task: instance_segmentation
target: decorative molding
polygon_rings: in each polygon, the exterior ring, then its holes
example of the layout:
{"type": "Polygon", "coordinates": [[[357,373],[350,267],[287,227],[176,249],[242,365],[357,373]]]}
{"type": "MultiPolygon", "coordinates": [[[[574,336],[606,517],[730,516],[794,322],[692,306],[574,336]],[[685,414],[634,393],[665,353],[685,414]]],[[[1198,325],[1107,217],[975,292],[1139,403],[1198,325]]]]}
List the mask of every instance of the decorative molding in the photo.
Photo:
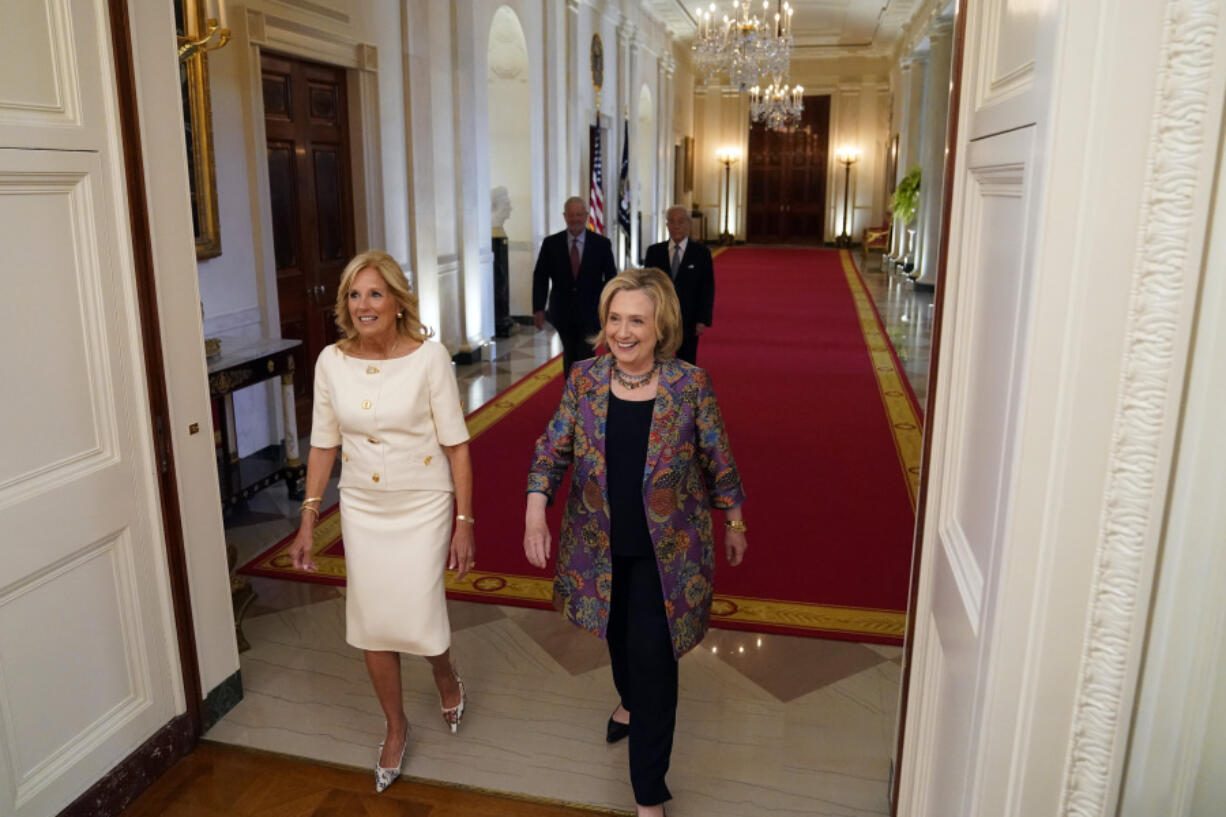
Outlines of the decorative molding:
{"type": "Polygon", "coordinates": [[[377,73],[378,69],[378,48],[372,44],[360,43],[356,47],[356,53],[358,65],[357,67],[361,70],[373,73],[377,73]]]}
{"type": "Polygon", "coordinates": [[[898,59],[914,52],[918,45],[928,34],[930,27],[939,15],[948,0],[925,0],[923,5],[917,10],[892,50],[893,55],[898,59]]]}
{"type": "Polygon", "coordinates": [[[347,24],[351,22],[348,15],[340,11],[309,0],[273,0],[277,3],[338,22],[347,24]]]}
{"type": "Polygon", "coordinates": [[[343,34],[311,26],[295,21],[248,8],[246,12],[250,43],[261,47],[342,67],[374,71],[377,67],[377,48],[373,45],[359,42],[343,34]]]}
{"type": "Polygon", "coordinates": [[[1138,606],[1149,590],[1141,582],[1147,547],[1158,525],[1162,497],[1155,494],[1165,483],[1156,473],[1170,406],[1177,404],[1179,379],[1169,371],[1179,330],[1177,321],[1188,275],[1197,260],[1188,258],[1188,246],[1193,237],[1194,196],[1206,153],[1215,148],[1205,140],[1207,96],[1213,77],[1219,10],[1215,0],[1167,0],[1155,108],[1151,127],[1144,198],[1137,231],[1138,245],[1132,272],[1124,358],[1112,436],[1106,490],[1101,514],[1090,605],[1071,731],[1072,738],[1060,813],[1066,817],[1095,817],[1113,811],[1118,754],[1125,742],[1133,700],[1124,698],[1131,670],[1132,645],[1145,625],[1146,610],[1138,606]]]}

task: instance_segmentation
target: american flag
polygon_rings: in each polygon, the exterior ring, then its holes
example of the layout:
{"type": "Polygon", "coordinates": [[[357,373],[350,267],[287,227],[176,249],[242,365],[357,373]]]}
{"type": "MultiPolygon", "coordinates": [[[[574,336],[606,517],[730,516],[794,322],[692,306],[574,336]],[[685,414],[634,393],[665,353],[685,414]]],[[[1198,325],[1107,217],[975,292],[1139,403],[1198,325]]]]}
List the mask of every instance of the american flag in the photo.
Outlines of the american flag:
{"type": "Polygon", "coordinates": [[[595,126],[590,126],[592,149],[589,207],[589,228],[600,234],[604,235],[603,216],[603,166],[600,129],[595,126]]]}

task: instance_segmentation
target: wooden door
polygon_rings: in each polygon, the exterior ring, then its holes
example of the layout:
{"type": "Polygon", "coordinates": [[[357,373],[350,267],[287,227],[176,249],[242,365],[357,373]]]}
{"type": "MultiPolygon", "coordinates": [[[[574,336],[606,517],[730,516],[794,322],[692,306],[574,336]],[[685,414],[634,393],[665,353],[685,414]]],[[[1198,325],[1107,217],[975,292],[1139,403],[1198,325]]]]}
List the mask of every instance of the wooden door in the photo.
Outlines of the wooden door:
{"type": "Polygon", "coordinates": [[[341,271],[355,252],[345,74],[342,69],[271,54],[262,55],[262,81],[281,336],[304,341],[296,353],[295,393],[298,425],[304,432],[310,425],[314,362],[322,348],[338,338],[333,312],[341,271]]]}
{"type": "Polygon", "coordinates": [[[0,324],[6,398],[0,436],[0,692],[0,813],[9,817],[55,815],[175,717],[184,705],[159,500],[159,459],[154,450],[133,253],[109,12],[114,6],[98,0],[67,3],[29,0],[3,4],[0,21],[4,42],[19,52],[0,73],[0,233],[5,279],[17,305],[0,324]]]}
{"type": "Polygon", "coordinates": [[[754,124],[750,129],[747,175],[747,241],[762,243],[821,243],[823,239],[829,130],[830,96],[810,96],[805,98],[801,123],[789,132],[770,130],[761,124],[754,124]]]}

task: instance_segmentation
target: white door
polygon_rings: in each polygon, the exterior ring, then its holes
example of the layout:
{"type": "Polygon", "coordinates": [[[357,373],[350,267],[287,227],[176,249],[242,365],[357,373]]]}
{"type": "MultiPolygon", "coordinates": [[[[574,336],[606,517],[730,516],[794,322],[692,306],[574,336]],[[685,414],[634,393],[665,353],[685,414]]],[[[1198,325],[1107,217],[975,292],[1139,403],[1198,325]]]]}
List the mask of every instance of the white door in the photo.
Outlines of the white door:
{"type": "Polygon", "coordinates": [[[989,0],[959,5],[967,17],[948,265],[945,277],[939,375],[929,433],[932,438],[907,720],[899,781],[899,815],[954,817],[976,814],[978,778],[988,748],[981,740],[986,711],[1003,700],[987,694],[1001,665],[992,662],[1007,645],[995,628],[1002,589],[1001,570],[1010,548],[1009,519],[1015,497],[1021,394],[1031,330],[1034,218],[1040,199],[1038,166],[1042,150],[1039,125],[1048,102],[1047,77],[1054,5],[989,0]]]}
{"type": "Polygon", "coordinates": [[[8,303],[0,328],[0,379],[6,391],[0,412],[0,751],[0,814],[18,816],[55,814],[170,720],[182,706],[146,395],[106,2],[99,0],[11,0],[0,5],[0,268],[8,303]]]}

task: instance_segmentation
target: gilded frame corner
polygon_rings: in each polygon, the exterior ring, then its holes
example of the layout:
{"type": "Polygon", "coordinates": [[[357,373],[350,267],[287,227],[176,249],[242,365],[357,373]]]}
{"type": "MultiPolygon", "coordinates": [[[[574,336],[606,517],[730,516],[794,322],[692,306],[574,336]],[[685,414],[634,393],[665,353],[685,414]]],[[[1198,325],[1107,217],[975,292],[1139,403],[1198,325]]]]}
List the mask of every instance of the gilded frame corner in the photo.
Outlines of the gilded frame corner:
{"type": "MultiPolygon", "coordinates": [[[[179,63],[186,147],[189,164],[189,178],[196,257],[198,261],[221,255],[219,215],[216,181],[207,52],[201,49],[179,63]]],[[[181,22],[180,35],[198,36],[205,28],[205,10],[203,0],[174,0],[176,7],[176,19],[181,22]]]]}

